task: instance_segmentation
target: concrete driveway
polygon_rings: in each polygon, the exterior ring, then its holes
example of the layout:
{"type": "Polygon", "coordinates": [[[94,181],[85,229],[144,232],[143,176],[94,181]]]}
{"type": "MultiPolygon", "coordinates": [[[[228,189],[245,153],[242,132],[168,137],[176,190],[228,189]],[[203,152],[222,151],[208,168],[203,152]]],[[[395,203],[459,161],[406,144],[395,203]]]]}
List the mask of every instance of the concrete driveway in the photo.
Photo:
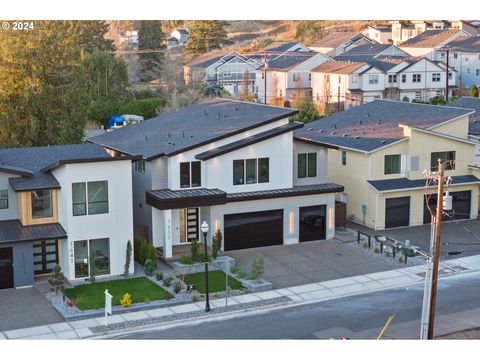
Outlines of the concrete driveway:
{"type": "Polygon", "coordinates": [[[252,260],[260,254],[264,257],[265,272],[263,278],[272,283],[275,289],[354,276],[399,268],[401,266],[382,258],[370,255],[363,250],[350,245],[343,241],[336,239],[313,241],[290,245],[283,245],[231,251],[224,254],[235,258],[238,267],[243,271],[249,273],[252,260]]]}
{"type": "MultiPolygon", "coordinates": [[[[442,225],[440,256],[442,260],[460,257],[476,255],[480,254],[480,219],[473,220],[465,220],[454,222],[444,222],[442,225]],[[447,255],[452,251],[462,251],[457,255],[447,255]]],[[[429,250],[430,238],[430,225],[423,225],[405,228],[389,229],[375,232],[370,229],[365,229],[367,233],[381,235],[385,235],[403,242],[410,239],[412,245],[418,246],[425,251],[429,250]]],[[[358,225],[352,224],[350,228],[359,228],[358,225]]]]}
{"type": "Polygon", "coordinates": [[[63,322],[63,319],[50,304],[40,290],[35,287],[20,289],[12,289],[0,290],[0,331],[3,331],[49,324],[63,322]]]}

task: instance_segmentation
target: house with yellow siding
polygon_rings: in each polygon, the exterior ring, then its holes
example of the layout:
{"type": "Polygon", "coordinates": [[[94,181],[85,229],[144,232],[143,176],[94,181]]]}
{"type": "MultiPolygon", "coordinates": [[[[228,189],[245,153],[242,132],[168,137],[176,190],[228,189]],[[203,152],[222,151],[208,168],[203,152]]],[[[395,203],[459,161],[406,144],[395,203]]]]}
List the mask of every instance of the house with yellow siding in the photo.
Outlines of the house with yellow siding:
{"type": "Polygon", "coordinates": [[[469,139],[469,120],[476,110],[446,106],[438,106],[387,100],[377,100],[363,105],[313,122],[295,131],[294,135],[297,140],[328,147],[328,180],[345,186],[345,192],[338,197],[347,202],[347,216],[352,220],[377,230],[388,228],[421,225],[431,221],[428,205],[436,201],[435,186],[425,180],[425,171],[436,171],[439,159],[445,163],[446,173],[449,180],[446,189],[453,197],[453,211],[445,215],[445,220],[478,218],[480,173],[475,168],[475,149],[479,142],[469,139]]]}

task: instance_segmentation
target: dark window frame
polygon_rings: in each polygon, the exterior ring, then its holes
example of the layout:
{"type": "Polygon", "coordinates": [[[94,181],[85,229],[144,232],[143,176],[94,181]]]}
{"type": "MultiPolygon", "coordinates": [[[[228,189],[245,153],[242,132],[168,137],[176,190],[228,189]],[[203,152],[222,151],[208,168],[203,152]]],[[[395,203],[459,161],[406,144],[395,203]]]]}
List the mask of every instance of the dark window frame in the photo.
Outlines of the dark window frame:
{"type": "Polygon", "coordinates": [[[307,155],[306,153],[302,153],[297,155],[297,177],[300,178],[306,178],[307,176],[307,155]],[[303,165],[303,167],[301,170],[301,165],[303,165]]]}
{"type": "Polygon", "coordinates": [[[47,218],[52,218],[54,214],[53,213],[53,193],[52,189],[43,189],[39,190],[35,190],[31,192],[31,203],[32,215],[32,219],[47,218]],[[49,192],[50,196],[49,195],[50,201],[50,211],[48,215],[34,215],[34,197],[33,193],[37,193],[38,192],[49,192]]]}
{"type": "Polygon", "coordinates": [[[2,198],[0,195],[0,209],[8,209],[9,207],[8,190],[0,190],[0,194],[5,194],[6,192],[6,198],[2,198]],[[5,202],[5,205],[2,206],[3,202],[5,202]]]}
{"type": "Polygon", "coordinates": [[[257,162],[258,170],[257,168],[258,183],[269,183],[269,158],[267,157],[265,158],[258,158],[257,162]],[[262,167],[262,163],[266,164],[266,165],[263,169],[262,167]]]}
{"type": "Polygon", "coordinates": [[[72,212],[73,216],[83,216],[87,215],[87,183],[85,182],[80,182],[76,183],[72,183],[72,212]],[[73,198],[74,186],[76,185],[80,185],[83,184],[84,186],[83,192],[84,198],[84,202],[74,202],[73,198]],[[79,213],[75,211],[77,205],[83,205],[83,213],[79,213]]]}
{"type": "Polygon", "coordinates": [[[180,162],[180,188],[189,188],[190,186],[191,173],[190,172],[190,162],[180,162]],[[186,175],[185,171],[187,171],[186,175]]]}
{"type": "Polygon", "coordinates": [[[190,163],[190,174],[191,180],[190,178],[191,184],[190,182],[191,187],[201,187],[201,162],[199,161],[194,161],[190,163]]]}
{"type": "Polygon", "coordinates": [[[389,154],[384,156],[384,175],[399,174],[401,173],[401,154],[389,154]],[[398,169],[397,167],[393,168],[393,164],[391,162],[387,167],[387,159],[391,159],[394,158],[395,156],[395,159],[398,159],[398,169]]]}
{"type": "Polygon", "coordinates": [[[93,181],[88,181],[82,182],[72,183],[72,212],[73,216],[88,216],[105,214],[109,214],[109,203],[108,184],[108,180],[97,180],[93,181]],[[89,201],[89,195],[88,188],[90,183],[96,183],[98,182],[102,182],[106,183],[106,200],[100,201],[89,201]],[[85,202],[83,204],[82,202],[78,203],[73,202],[73,187],[78,184],[84,184],[84,198],[85,202]],[[106,212],[91,212],[89,205],[92,204],[102,204],[102,203],[106,204],[106,212]],[[84,213],[76,213],[75,208],[76,205],[81,205],[84,204],[84,213]]]}
{"type": "Polygon", "coordinates": [[[233,160],[232,165],[233,163],[233,185],[244,185],[245,183],[245,159],[236,159],[238,160],[233,160]],[[236,165],[237,163],[238,167],[241,163],[242,176],[241,177],[235,176],[240,174],[236,174],[236,170],[238,169],[239,171],[239,167],[237,168],[236,165]],[[236,179],[241,180],[236,182],[236,179]]]}
{"type": "Polygon", "coordinates": [[[442,151],[440,152],[431,152],[431,171],[438,171],[438,158],[442,159],[442,163],[444,163],[444,170],[455,170],[456,151],[442,151]],[[446,157],[440,156],[446,153],[446,157]]]}
{"type": "Polygon", "coordinates": [[[347,154],[345,150],[342,150],[341,157],[341,164],[344,166],[348,165],[347,164],[347,154]]]}

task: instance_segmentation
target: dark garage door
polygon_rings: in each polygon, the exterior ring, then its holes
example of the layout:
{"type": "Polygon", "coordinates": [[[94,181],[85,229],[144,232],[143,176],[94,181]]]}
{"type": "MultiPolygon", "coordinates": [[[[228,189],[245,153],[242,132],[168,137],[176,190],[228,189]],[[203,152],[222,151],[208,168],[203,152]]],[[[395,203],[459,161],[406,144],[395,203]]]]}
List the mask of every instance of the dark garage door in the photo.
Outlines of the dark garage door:
{"type": "Polygon", "coordinates": [[[283,210],[274,210],[272,211],[266,211],[245,213],[224,215],[224,235],[225,239],[224,244],[225,251],[250,248],[283,244],[283,210]]]}
{"type": "Polygon", "coordinates": [[[307,241],[320,240],[325,239],[326,217],[326,206],[324,205],[318,206],[300,207],[299,212],[299,241],[302,242],[307,241]]]}
{"type": "Polygon", "coordinates": [[[13,265],[12,247],[5,247],[0,249],[0,289],[13,288],[13,268],[12,263],[13,265]]]}
{"type": "MultiPolygon", "coordinates": [[[[471,199],[471,191],[460,191],[456,192],[449,192],[452,197],[452,205],[453,211],[450,213],[444,213],[443,217],[443,221],[447,221],[453,219],[457,220],[466,219],[470,219],[471,199]]],[[[427,204],[427,196],[424,196],[424,224],[429,224],[431,221],[431,215],[428,209],[427,204]]],[[[436,210],[437,194],[432,194],[428,197],[428,201],[432,210],[434,214],[436,210]]]]}
{"type": "Polygon", "coordinates": [[[400,197],[394,198],[386,199],[385,212],[385,228],[392,228],[396,227],[409,226],[410,208],[410,197],[400,197]]]}

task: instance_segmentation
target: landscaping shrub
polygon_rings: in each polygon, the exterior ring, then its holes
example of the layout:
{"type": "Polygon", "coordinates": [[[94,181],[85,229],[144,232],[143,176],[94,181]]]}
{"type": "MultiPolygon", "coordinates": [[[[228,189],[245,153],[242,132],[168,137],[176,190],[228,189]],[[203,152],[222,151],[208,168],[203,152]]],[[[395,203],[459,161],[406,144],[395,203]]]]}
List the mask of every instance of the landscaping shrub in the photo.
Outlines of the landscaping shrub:
{"type": "Polygon", "coordinates": [[[147,98],[145,99],[131,100],[123,104],[120,109],[121,114],[131,114],[143,116],[146,119],[152,118],[156,116],[160,113],[167,103],[167,100],[164,98],[147,98]]]}
{"type": "Polygon", "coordinates": [[[145,260],[151,259],[149,260],[152,260],[155,264],[157,260],[156,249],[153,245],[153,244],[148,243],[147,246],[148,246],[147,255],[145,260]]]}
{"type": "Polygon", "coordinates": [[[212,258],[211,256],[207,254],[207,258],[206,258],[204,253],[201,253],[199,257],[199,261],[202,262],[207,262],[205,261],[211,262],[212,258]]]}
{"type": "Polygon", "coordinates": [[[191,259],[194,261],[198,261],[200,260],[199,251],[200,245],[197,239],[193,239],[191,243],[190,252],[191,250],[191,259]]]}
{"type": "Polygon", "coordinates": [[[200,299],[201,298],[197,295],[192,295],[192,302],[198,302],[200,299]]]}
{"type": "Polygon", "coordinates": [[[186,256],[182,256],[179,261],[181,263],[186,265],[190,265],[194,264],[194,261],[190,258],[192,257],[186,256]]]}
{"type": "Polygon", "coordinates": [[[129,271],[131,259],[132,251],[132,245],[130,240],[128,240],[126,250],[126,258],[124,268],[124,277],[126,277],[129,275],[129,271]]]}
{"type": "Polygon", "coordinates": [[[256,280],[262,277],[264,273],[264,260],[263,256],[260,255],[253,260],[251,266],[251,278],[256,280]]]}
{"type": "Polygon", "coordinates": [[[57,295],[58,291],[63,291],[64,287],[64,280],[65,278],[60,266],[56,264],[50,275],[50,276],[48,280],[49,284],[53,287],[51,289],[53,292],[54,290],[57,295]]]}
{"type": "Polygon", "coordinates": [[[165,277],[163,281],[163,285],[167,287],[170,287],[172,283],[174,280],[173,276],[169,275],[170,276],[165,277]]]}
{"type": "Polygon", "coordinates": [[[212,255],[213,259],[216,259],[218,255],[218,252],[221,248],[222,234],[219,228],[215,232],[213,237],[212,238],[212,255]]]}
{"type": "Polygon", "coordinates": [[[181,282],[179,281],[175,281],[173,285],[174,289],[175,294],[176,293],[179,293],[181,290],[181,282]]]}
{"type": "Polygon", "coordinates": [[[104,99],[106,100],[97,101],[90,106],[87,113],[89,119],[97,124],[107,126],[108,124],[108,118],[114,115],[118,116],[122,115],[121,110],[122,103],[116,99],[104,99]]]}
{"type": "Polygon", "coordinates": [[[131,297],[129,293],[125,293],[120,301],[121,306],[124,307],[130,307],[132,305],[132,301],[131,297]]]}
{"type": "Polygon", "coordinates": [[[159,272],[154,276],[156,276],[156,280],[159,281],[163,279],[163,272],[159,272]]]}
{"type": "Polygon", "coordinates": [[[378,254],[379,252],[380,254],[380,249],[379,248],[375,248],[374,251],[374,253],[378,254]]]}
{"type": "Polygon", "coordinates": [[[154,272],[155,274],[156,266],[156,262],[155,262],[151,259],[147,259],[145,262],[144,267],[144,271],[147,276],[153,276],[154,272]]]}

